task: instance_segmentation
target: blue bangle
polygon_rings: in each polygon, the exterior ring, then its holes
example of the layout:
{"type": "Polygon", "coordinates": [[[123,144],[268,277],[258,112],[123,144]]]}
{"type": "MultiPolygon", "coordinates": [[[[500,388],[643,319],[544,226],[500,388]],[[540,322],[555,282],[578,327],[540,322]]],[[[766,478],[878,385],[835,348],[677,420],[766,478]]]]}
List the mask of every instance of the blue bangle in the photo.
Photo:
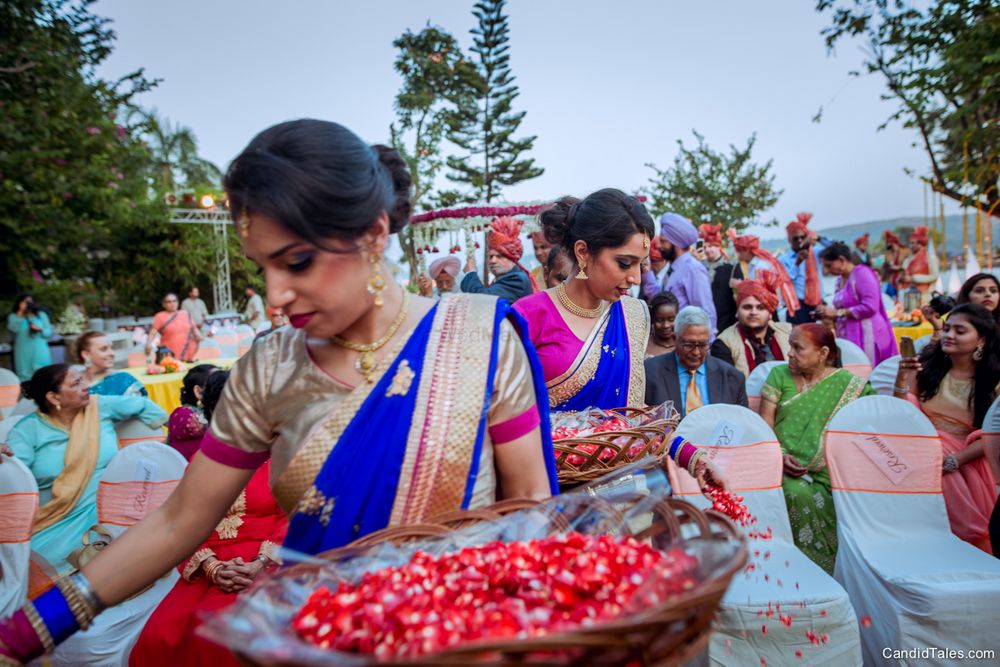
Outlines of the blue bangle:
{"type": "Polygon", "coordinates": [[[33,601],[34,606],[45,625],[48,629],[53,641],[57,645],[64,641],[79,630],[80,626],[63,593],[59,588],[54,586],[33,601]]]}
{"type": "Polygon", "coordinates": [[[684,443],[686,442],[684,438],[680,436],[676,436],[671,442],[668,452],[668,456],[676,462],[676,458],[680,451],[684,443]]]}

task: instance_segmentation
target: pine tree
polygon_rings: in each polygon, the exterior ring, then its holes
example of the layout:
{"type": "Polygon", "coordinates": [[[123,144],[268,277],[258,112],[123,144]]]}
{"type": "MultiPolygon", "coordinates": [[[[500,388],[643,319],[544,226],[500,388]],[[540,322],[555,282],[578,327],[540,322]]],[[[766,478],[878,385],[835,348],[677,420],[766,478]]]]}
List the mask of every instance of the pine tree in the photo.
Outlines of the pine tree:
{"type": "Polygon", "coordinates": [[[479,78],[470,83],[472,94],[457,97],[455,111],[448,115],[448,140],[466,151],[466,155],[448,157],[447,164],[452,171],[447,175],[451,181],[471,186],[470,199],[491,202],[499,196],[503,187],[540,176],[544,170],[535,166],[533,158],[521,158],[522,154],[532,149],[535,136],[518,139],[512,138],[527,112],[513,112],[513,103],[519,92],[509,65],[509,30],[507,16],[503,13],[507,0],[482,0],[474,6],[473,13],[479,25],[472,30],[474,45],[471,50],[478,58],[479,78]]]}

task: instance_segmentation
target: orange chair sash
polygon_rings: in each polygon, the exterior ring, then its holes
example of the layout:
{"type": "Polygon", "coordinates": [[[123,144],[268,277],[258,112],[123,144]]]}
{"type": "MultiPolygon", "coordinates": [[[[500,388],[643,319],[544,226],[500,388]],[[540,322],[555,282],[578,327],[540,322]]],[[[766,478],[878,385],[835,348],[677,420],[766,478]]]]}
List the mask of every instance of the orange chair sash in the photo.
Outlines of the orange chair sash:
{"type": "Polygon", "coordinates": [[[886,493],[942,494],[941,474],[942,450],[938,436],[882,434],[842,431],[828,431],[825,435],[825,447],[832,488],[840,491],[886,493]]]}
{"type": "MultiPolygon", "coordinates": [[[[716,446],[698,447],[707,452],[708,456],[724,475],[731,490],[735,492],[760,491],[780,488],[782,480],[782,460],[779,444],[775,441],[765,441],[745,445],[721,447],[716,446]]],[[[677,471],[675,478],[671,479],[675,495],[702,495],[697,482],[687,471],[675,467],[677,471]]]]}
{"type": "Polygon", "coordinates": [[[23,492],[0,495],[0,543],[21,543],[30,541],[35,517],[39,504],[39,497],[37,492],[23,492]]]}
{"type": "Polygon", "coordinates": [[[20,385],[8,385],[0,386],[0,407],[11,407],[16,406],[20,396],[21,389],[20,385]]]}
{"type": "Polygon", "coordinates": [[[131,526],[162,505],[179,483],[179,479],[159,482],[137,481],[115,482],[100,481],[98,492],[98,523],[122,526],[131,526]]]}

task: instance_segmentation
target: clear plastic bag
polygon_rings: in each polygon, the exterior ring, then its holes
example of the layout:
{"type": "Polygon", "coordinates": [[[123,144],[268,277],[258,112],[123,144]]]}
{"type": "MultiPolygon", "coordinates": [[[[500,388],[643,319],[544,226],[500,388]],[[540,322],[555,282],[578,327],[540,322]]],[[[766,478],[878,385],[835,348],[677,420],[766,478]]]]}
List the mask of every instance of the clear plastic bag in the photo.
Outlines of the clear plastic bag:
{"type": "MultiPolygon", "coordinates": [[[[366,572],[406,565],[418,551],[434,555],[452,554],[464,548],[499,542],[526,542],[572,531],[587,535],[633,536],[663,553],[675,548],[674,559],[682,558],[686,570],[697,583],[715,579],[730,564],[740,546],[737,542],[714,539],[683,539],[680,532],[663,528],[671,521],[656,520],[658,513],[673,512],[662,502],[671,492],[661,469],[652,460],[628,466],[622,474],[599,480],[581,492],[554,497],[532,508],[514,512],[494,520],[482,521],[438,536],[400,543],[388,541],[366,548],[347,548],[330,555],[334,559],[305,558],[260,581],[228,608],[208,617],[198,633],[231,649],[256,664],[335,665],[356,665],[376,663],[375,655],[325,650],[302,639],[292,627],[293,617],[319,587],[335,590],[341,582],[357,584],[366,572]],[[634,481],[643,478],[641,494],[634,481]]],[[[643,582],[623,607],[623,617],[646,610],[671,589],[665,578],[674,570],[660,566],[642,574],[643,582]]],[[[511,640],[515,637],[485,638],[484,640],[511,640]]]]}

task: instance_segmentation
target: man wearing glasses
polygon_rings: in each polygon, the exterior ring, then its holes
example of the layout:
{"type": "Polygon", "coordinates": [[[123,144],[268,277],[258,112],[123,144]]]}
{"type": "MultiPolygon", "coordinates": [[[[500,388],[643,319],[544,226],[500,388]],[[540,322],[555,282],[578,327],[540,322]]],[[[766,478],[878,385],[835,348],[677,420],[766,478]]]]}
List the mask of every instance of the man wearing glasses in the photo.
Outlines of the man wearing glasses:
{"type": "Polygon", "coordinates": [[[744,375],[731,365],[709,355],[711,332],[711,321],[704,309],[694,306],[682,308],[675,321],[676,351],[647,359],[645,363],[646,383],[646,404],[657,405],[669,400],[680,413],[682,417],[701,406],[716,403],[721,403],[748,406],[744,375]]]}

